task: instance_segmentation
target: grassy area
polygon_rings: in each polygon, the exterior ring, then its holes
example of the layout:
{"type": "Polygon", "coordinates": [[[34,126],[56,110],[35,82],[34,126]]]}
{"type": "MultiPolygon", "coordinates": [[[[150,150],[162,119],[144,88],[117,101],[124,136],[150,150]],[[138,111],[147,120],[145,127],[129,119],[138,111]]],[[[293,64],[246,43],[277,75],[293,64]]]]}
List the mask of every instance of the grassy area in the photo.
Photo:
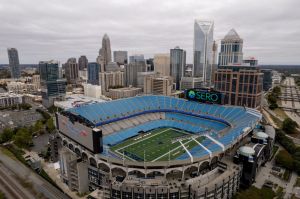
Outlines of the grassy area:
{"type": "Polygon", "coordinates": [[[1,147],[0,148],[1,152],[7,156],[11,158],[16,160],[16,158],[14,154],[9,150],[7,148],[1,147]]]}
{"type": "MultiPolygon", "coordinates": [[[[147,133],[134,137],[123,142],[115,146],[111,147],[111,149],[120,155],[124,155],[125,158],[132,159],[139,161],[154,161],[165,161],[169,159],[175,159],[186,152],[180,142],[175,139],[182,137],[181,138],[182,142],[187,149],[191,149],[199,144],[189,137],[193,135],[186,132],[170,128],[163,128],[161,129],[156,129],[147,133]],[[170,155],[168,154],[171,150],[170,155]]],[[[196,140],[199,142],[202,142],[203,138],[199,136],[196,140]]]]}
{"type": "Polygon", "coordinates": [[[6,198],[4,194],[4,192],[3,194],[0,190],[0,199],[5,199],[6,198]]]}
{"type": "Polygon", "coordinates": [[[283,179],[286,181],[288,181],[290,178],[291,172],[287,169],[286,169],[283,175],[283,179]]]}
{"type": "Polygon", "coordinates": [[[277,108],[272,111],[280,117],[280,118],[284,119],[288,118],[288,117],[284,111],[280,108],[277,108]]]}
{"type": "Polygon", "coordinates": [[[281,128],[282,124],[282,122],[277,118],[270,114],[269,113],[270,118],[271,118],[278,128],[281,128]]]}
{"type": "Polygon", "coordinates": [[[294,185],[294,187],[300,187],[300,177],[298,177],[294,185]]]}

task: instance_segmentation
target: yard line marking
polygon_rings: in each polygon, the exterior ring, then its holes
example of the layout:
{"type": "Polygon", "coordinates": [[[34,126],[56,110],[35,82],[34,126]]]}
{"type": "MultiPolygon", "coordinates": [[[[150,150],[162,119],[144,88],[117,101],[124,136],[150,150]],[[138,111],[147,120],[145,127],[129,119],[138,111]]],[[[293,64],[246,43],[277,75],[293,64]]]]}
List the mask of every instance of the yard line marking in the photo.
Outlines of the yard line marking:
{"type": "Polygon", "coordinates": [[[182,142],[179,140],[179,142],[183,147],[190,157],[191,159],[192,164],[193,162],[193,156],[191,154],[182,142]]]}
{"type": "Polygon", "coordinates": [[[122,154],[118,151],[116,151],[117,153],[123,157],[124,156],[125,156],[129,159],[131,159],[131,160],[136,162],[137,161],[124,154],[122,154]]]}
{"type": "Polygon", "coordinates": [[[212,152],[207,148],[199,142],[194,138],[192,138],[195,142],[209,153],[210,159],[212,156],[212,152]]]}
{"type": "Polygon", "coordinates": [[[160,134],[167,131],[171,129],[172,128],[169,128],[165,130],[158,133],[152,134],[154,135],[149,136],[144,139],[141,139],[136,142],[132,143],[118,149],[116,150],[120,150],[126,148],[130,146],[138,143],[142,141],[144,141],[150,138],[160,134]]]}
{"type": "MultiPolygon", "coordinates": [[[[160,159],[165,156],[169,153],[173,152],[173,151],[177,150],[177,149],[182,147],[180,144],[179,146],[162,155],[159,157],[151,161],[152,162],[154,162],[160,159]]],[[[184,143],[187,144],[191,142],[193,140],[190,140],[186,142],[184,143]]]]}

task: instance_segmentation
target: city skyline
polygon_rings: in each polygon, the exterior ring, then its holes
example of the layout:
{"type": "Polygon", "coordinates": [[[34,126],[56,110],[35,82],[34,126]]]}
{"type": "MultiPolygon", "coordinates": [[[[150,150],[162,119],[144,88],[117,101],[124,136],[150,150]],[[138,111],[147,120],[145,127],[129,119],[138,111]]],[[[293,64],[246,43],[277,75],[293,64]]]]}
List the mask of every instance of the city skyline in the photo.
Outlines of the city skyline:
{"type": "Polygon", "coordinates": [[[253,56],[257,58],[260,64],[299,64],[297,53],[300,49],[300,45],[298,37],[299,29],[297,25],[299,14],[296,9],[300,3],[294,0],[282,1],[272,1],[272,9],[269,8],[270,1],[256,3],[248,1],[217,1],[213,2],[203,1],[199,2],[195,1],[166,1],[162,2],[156,1],[147,2],[134,0],[126,4],[116,0],[111,2],[93,1],[86,4],[75,2],[70,6],[70,1],[60,2],[56,4],[52,2],[38,2],[34,0],[28,3],[23,3],[5,0],[0,5],[1,14],[1,29],[0,63],[4,64],[8,63],[6,52],[7,48],[18,48],[20,64],[36,64],[41,60],[59,60],[62,64],[70,57],[78,57],[85,54],[90,62],[95,62],[102,37],[106,32],[110,38],[112,51],[121,50],[128,51],[128,55],[137,54],[144,54],[146,59],[158,53],[166,53],[175,46],[179,46],[187,51],[187,63],[192,63],[193,37],[193,23],[195,19],[213,20],[215,24],[214,36],[218,44],[230,29],[234,28],[244,40],[244,57],[253,56]],[[83,9],[91,10],[88,15],[78,11],[83,9]],[[87,31],[77,31],[79,26],[87,31]],[[256,15],[246,15],[243,13],[252,13],[256,15]],[[122,11],[122,16],[115,14],[122,11]],[[159,3],[160,9],[155,8],[159,3]],[[152,7],[157,9],[147,9],[152,7]],[[285,16],[288,11],[289,15],[285,16]]]}

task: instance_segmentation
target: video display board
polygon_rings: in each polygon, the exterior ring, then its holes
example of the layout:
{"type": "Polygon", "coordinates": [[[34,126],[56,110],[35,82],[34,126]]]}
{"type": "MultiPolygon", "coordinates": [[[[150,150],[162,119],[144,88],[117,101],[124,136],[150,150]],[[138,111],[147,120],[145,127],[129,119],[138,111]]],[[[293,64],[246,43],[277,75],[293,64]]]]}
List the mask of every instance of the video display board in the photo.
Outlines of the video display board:
{"type": "Polygon", "coordinates": [[[216,104],[221,104],[222,102],[222,94],[219,92],[207,89],[189,89],[185,91],[185,98],[189,100],[196,101],[203,103],[216,104]]]}
{"type": "Polygon", "coordinates": [[[93,131],[93,129],[86,126],[76,121],[75,122],[71,122],[69,118],[65,116],[58,114],[56,114],[58,125],[58,130],[63,134],[87,148],[91,151],[95,152],[99,152],[99,148],[101,144],[99,140],[102,137],[101,132],[97,132],[93,131]]]}

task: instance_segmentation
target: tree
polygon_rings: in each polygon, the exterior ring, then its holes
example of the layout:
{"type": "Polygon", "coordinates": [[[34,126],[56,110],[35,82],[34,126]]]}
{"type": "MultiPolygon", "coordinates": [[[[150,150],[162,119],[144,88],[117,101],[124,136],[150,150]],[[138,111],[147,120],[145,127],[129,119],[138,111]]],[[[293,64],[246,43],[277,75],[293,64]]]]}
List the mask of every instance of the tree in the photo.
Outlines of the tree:
{"type": "Polygon", "coordinates": [[[37,121],[36,122],[34,125],[33,130],[35,132],[41,131],[43,127],[43,122],[41,120],[39,120],[37,121]]]}
{"type": "Polygon", "coordinates": [[[28,129],[26,128],[22,128],[18,129],[13,139],[14,139],[14,143],[17,144],[15,145],[21,148],[25,148],[29,147],[32,143],[32,136],[28,129]]]}
{"type": "Polygon", "coordinates": [[[272,92],[277,98],[281,93],[281,88],[279,86],[275,86],[277,87],[274,87],[272,92]]]}
{"type": "Polygon", "coordinates": [[[276,155],[275,160],[276,164],[277,164],[287,169],[292,170],[293,170],[293,159],[291,155],[285,150],[282,150],[276,155]]]}
{"type": "Polygon", "coordinates": [[[50,132],[54,131],[55,128],[53,118],[51,118],[47,120],[46,125],[47,130],[50,132]]]}
{"type": "Polygon", "coordinates": [[[287,118],[283,121],[282,126],[282,131],[283,129],[286,133],[290,134],[295,132],[296,128],[297,126],[298,128],[298,124],[296,122],[289,118],[287,118]]]}
{"type": "Polygon", "coordinates": [[[13,130],[9,128],[5,128],[1,134],[0,135],[0,143],[4,143],[9,141],[13,138],[14,134],[13,130]]]}

